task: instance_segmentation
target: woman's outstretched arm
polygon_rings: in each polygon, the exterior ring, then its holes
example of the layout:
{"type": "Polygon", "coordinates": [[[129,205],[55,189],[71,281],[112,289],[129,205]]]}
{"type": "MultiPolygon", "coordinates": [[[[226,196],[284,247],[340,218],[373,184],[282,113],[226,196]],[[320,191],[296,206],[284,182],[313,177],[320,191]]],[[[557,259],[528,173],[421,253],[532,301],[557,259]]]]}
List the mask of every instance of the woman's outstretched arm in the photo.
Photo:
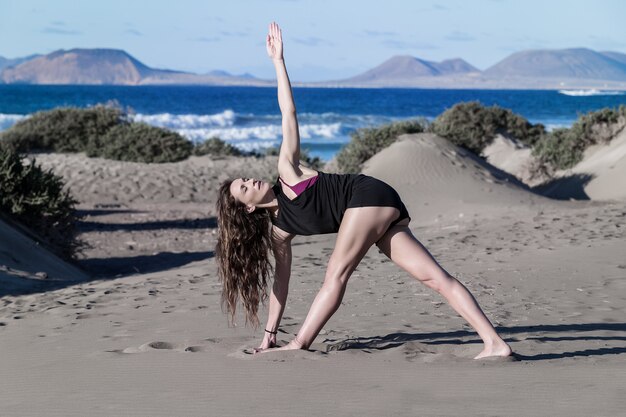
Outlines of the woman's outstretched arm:
{"type": "Polygon", "coordinates": [[[291,248],[291,242],[293,235],[280,231],[273,227],[272,230],[272,247],[275,259],[274,280],[269,300],[269,309],[267,322],[264,330],[264,336],[260,346],[254,350],[255,353],[276,346],[276,334],[272,334],[265,331],[276,332],[280,324],[287,300],[291,270],[292,255],[291,248]]]}
{"type": "Polygon", "coordinates": [[[288,165],[294,169],[297,175],[300,175],[299,171],[300,149],[300,141],[295,103],[293,97],[290,81],[287,72],[283,56],[283,50],[282,35],[280,27],[274,22],[270,25],[266,43],[267,51],[274,64],[277,76],[278,100],[282,116],[282,126],[283,138],[279,155],[279,173],[281,170],[281,165],[288,165]]]}

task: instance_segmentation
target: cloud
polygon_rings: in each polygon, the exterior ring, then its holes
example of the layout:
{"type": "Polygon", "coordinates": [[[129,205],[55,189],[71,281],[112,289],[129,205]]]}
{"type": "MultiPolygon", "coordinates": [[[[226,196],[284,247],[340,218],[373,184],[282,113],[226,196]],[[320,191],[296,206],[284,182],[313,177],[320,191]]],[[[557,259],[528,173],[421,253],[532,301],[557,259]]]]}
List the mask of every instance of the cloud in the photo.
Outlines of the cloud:
{"type": "Polygon", "coordinates": [[[221,40],[221,38],[219,37],[196,37],[198,38],[193,38],[189,39],[192,41],[201,42],[206,42],[208,43],[213,42],[217,42],[221,40]]]}
{"type": "Polygon", "coordinates": [[[245,37],[249,36],[249,33],[245,32],[235,32],[221,31],[220,34],[227,37],[245,37]]]}
{"type": "MultiPolygon", "coordinates": [[[[518,45],[512,47],[516,49],[516,51],[520,51],[522,49],[545,49],[553,45],[552,41],[545,39],[536,38],[523,35],[515,37],[508,41],[518,45]]],[[[508,47],[506,44],[504,48],[508,47]]]]}
{"type": "Polygon", "coordinates": [[[464,42],[467,41],[472,41],[476,39],[476,38],[469,34],[464,32],[455,31],[445,36],[445,40],[456,41],[464,42]]]}
{"type": "Polygon", "coordinates": [[[74,30],[63,29],[56,27],[47,27],[42,30],[42,33],[48,34],[67,35],[79,35],[83,34],[83,32],[74,30]]]}
{"type": "Polygon", "coordinates": [[[601,49],[612,48],[618,48],[622,49],[626,47],[626,43],[620,40],[617,40],[605,37],[599,37],[594,35],[590,35],[589,38],[596,49],[597,48],[601,49]]]}
{"type": "Polygon", "coordinates": [[[444,5],[437,3],[434,4],[430,5],[431,6],[427,8],[419,9],[418,12],[422,12],[441,11],[445,11],[450,9],[444,5]]]}
{"type": "Polygon", "coordinates": [[[429,50],[436,49],[440,48],[431,44],[420,42],[413,42],[400,40],[388,39],[381,42],[384,46],[395,49],[431,49],[429,50]]]}
{"type": "Polygon", "coordinates": [[[381,31],[365,30],[364,33],[368,36],[374,37],[391,36],[395,36],[398,34],[395,32],[385,31],[381,31]]]}
{"type": "Polygon", "coordinates": [[[143,36],[143,33],[140,32],[134,29],[128,29],[123,32],[126,34],[128,34],[136,36],[143,36]]]}
{"type": "Polygon", "coordinates": [[[83,32],[66,28],[65,27],[67,26],[65,22],[60,20],[56,20],[50,22],[49,26],[45,27],[42,31],[42,33],[50,34],[65,35],[81,35],[83,32]]]}
{"type": "Polygon", "coordinates": [[[309,46],[318,46],[323,45],[328,46],[332,46],[335,44],[325,39],[314,37],[308,37],[306,38],[293,38],[294,42],[304,45],[309,46]]]}

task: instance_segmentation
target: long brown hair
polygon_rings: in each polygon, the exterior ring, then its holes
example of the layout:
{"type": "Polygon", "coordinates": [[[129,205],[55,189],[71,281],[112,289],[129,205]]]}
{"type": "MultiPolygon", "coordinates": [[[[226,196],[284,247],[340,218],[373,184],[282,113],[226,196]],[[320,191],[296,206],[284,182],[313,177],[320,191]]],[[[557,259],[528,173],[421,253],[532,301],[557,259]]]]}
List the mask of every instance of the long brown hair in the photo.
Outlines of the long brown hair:
{"type": "Polygon", "coordinates": [[[246,325],[250,322],[256,330],[259,323],[257,314],[259,302],[265,303],[268,297],[267,286],[270,275],[273,270],[269,260],[271,246],[270,233],[270,214],[265,208],[257,208],[251,213],[247,213],[245,205],[235,199],[229,191],[233,180],[228,180],[221,185],[216,205],[218,220],[218,236],[215,252],[218,268],[218,276],[222,286],[222,311],[226,310],[229,315],[230,322],[235,323],[235,316],[238,299],[241,298],[246,314],[246,325]]]}

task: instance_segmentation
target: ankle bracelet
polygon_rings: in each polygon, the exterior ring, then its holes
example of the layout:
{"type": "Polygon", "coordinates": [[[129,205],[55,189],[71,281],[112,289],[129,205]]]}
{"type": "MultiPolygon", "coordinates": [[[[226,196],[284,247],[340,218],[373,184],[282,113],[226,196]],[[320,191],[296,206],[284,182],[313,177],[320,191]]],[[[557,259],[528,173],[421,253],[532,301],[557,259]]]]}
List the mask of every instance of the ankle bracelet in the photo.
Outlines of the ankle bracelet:
{"type": "Polygon", "coordinates": [[[276,335],[277,333],[277,331],[275,331],[273,332],[266,329],[265,328],[265,332],[276,335]]]}

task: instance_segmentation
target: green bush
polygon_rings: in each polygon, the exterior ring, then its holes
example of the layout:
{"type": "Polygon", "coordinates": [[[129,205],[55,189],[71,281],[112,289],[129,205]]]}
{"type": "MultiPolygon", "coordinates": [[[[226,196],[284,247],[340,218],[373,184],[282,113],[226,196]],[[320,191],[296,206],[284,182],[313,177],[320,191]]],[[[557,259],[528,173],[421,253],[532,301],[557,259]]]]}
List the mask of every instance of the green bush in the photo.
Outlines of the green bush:
{"type": "Polygon", "coordinates": [[[127,122],[127,117],[120,108],[97,106],[85,109],[69,107],[59,108],[47,111],[40,111],[20,121],[0,134],[0,144],[11,151],[24,153],[41,151],[54,152],[83,152],[94,141],[115,126],[127,122]]]}
{"type": "Polygon", "coordinates": [[[534,145],[545,132],[544,126],[540,124],[532,125],[524,118],[507,109],[496,106],[486,107],[475,101],[474,102],[460,103],[447,110],[435,119],[430,127],[432,132],[449,140],[455,144],[471,151],[479,155],[498,133],[509,135],[530,146],[534,145]]]}
{"type": "Polygon", "coordinates": [[[131,122],[126,112],[114,103],[113,105],[98,105],[87,109],[68,107],[39,112],[17,123],[9,129],[0,134],[0,147],[15,152],[84,152],[91,157],[95,156],[118,160],[140,162],[175,162],[186,158],[191,155],[193,144],[175,132],[141,123],[131,122]]]}
{"type": "Polygon", "coordinates": [[[356,129],[351,135],[351,141],[339,151],[336,157],[337,165],[340,171],[346,173],[359,173],[363,163],[380,151],[395,142],[400,135],[411,133],[422,133],[426,129],[428,122],[424,119],[417,120],[409,120],[391,123],[377,127],[356,129]]]}
{"type": "Polygon", "coordinates": [[[67,259],[73,258],[77,250],[83,245],[76,238],[75,224],[77,217],[74,207],[77,202],[70,196],[69,192],[63,190],[64,184],[61,177],[56,176],[50,171],[44,171],[34,163],[24,164],[18,154],[7,150],[0,149],[0,212],[26,226],[36,234],[56,254],[67,259]]]}
{"type": "Polygon", "coordinates": [[[568,128],[562,128],[554,130],[548,134],[544,135],[533,147],[532,154],[537,157],[542,165],[546,165],[553,169],[561,169],[573,166],[582,158],[582,152],[578,150],[576,145],[577,139],[568,128]]]}
{"type": "Polygon", "coordinates": [[[617,110],[605,108],[595,112],[590,112],[579,117],[570,128],[560,128],[542,136],[533,148],[533,155],[537,158],[542,166],[550,170],[570,168],[582,160],[585,150],[592,145],[609,141],[626,126],[626,106],[621,105],[617,110]]]}
{"type": "Polygon", "coordinates": [[[123,123],[112,128],[96,142],[86,150],[88,157],[100,157],[117,160],[150,163],[176,162],[188,158],[193,150],[193,144],[175,132],[141,123],[123,123]]]}
{"type": "Polygon", "coordinates": [[[201,143],[196,145],[193,150],[193,154],[197,156],[208,155],[217,157],[226,156],[240,156],[244,154],[237,148],[216,137],[213,137],[201,143]]]}

